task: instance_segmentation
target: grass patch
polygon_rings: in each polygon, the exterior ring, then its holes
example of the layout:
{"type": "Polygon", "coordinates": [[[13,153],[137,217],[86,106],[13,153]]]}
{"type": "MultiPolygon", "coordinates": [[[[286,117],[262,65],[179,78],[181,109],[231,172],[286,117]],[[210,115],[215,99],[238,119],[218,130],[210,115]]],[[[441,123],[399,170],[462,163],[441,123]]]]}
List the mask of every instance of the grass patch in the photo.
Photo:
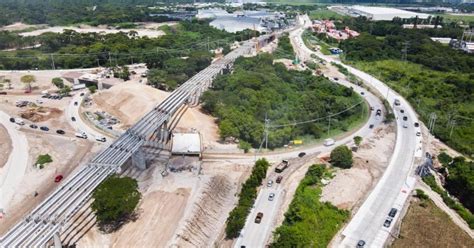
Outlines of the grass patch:
{"type": "Polygon", "coordinates": [[[451,220],[449,216],[440,209],[429,199],[420,199],[420,200],[411,204],[404,218],[401,226],[400,237],[394,241],[392,247],[396,248],[413,247],[474,247],[474,241],[461,229],[451,220]]]}
{"type": "Polygon", "coordinates": [[[278,39],[278,47],[273,54],[276,59],[293,59],[295,58],[295,54],[288,35],[285,35],[278,39]]]}
{"type": "Polygon", "coordinates": [[[302,36],[304,42],[306,46],[313,50],[316,50],[316,46],[320,46],[320,51],[325,55],[332,55],[332,54],[329,49],[333,47],[338,47],[338,44],[330,44],[314,35],[311,31],[307,30],[305,30],[302,36]]]}
{"type": "Polygon", "coordinates": [[[39,166],[40,169],[44,168],[44,166],[45,164],[53,162],[53,161],[50,155],[48,154],[42,154],[44,155],[39,155],[37,159],[35,164],[38,166],[39,166]]]}
{"type": "Polygon", "coordinates": [[[474,22],[474,15],[461,15],[443,14],[438,15],[442,17],[443,17],[444,21],[448,21],[457,22],[461,21],[465,24],[470,24],[468,23],[474,22]]]}
{"type": "Polygon", "coordinates": [[[328,19],[332,20],[336,20],[343,19],[343,16],[333,11],[326,9],[320,9],[312,11],[311,11],[309,15],[310,19],[315,20],[313,19],[319,20],[328,19]]]}
{"type": "Polygon", "coordinates": [[[276,229],[274,240],[270,247],[314,247],[316,243],[318,247],[326,247],[337,232],[342,226],[349,216],[349,212],[345,210],[341,210],[329,203],[320,203],[321,185],[321,180],[327,171],[323,165],[312,165],[308,170],[304,178],[300,183],[288,210],[285,214],[285,219],[282,225],[276,229]]]}

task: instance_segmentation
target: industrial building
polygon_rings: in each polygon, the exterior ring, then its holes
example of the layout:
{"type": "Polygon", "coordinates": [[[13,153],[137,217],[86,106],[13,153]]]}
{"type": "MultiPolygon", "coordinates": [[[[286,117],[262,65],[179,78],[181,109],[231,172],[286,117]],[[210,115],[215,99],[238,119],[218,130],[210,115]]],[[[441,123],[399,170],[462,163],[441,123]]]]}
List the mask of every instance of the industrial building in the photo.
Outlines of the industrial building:
{"type": "Polygon", "coordinates": [[[400,18],[405,19],[415,18],[417,15],[419,19],[426,19],[430,16],[428,14],[420,13],[398,9],[396,8],[381,7],[363,6],[356,5],[352,6],[334,6],[330,7],[330,9],[341,14],[352,16],[354,17],[363,16],[367,17],[369,19],[376,21],[390,21],[396,17],[400,18]]]}
{"type": "Polygon", "coordinates": [[[172,138],[172,149],[171,151],[172,155],[190,155],[201,156],[202,148],[201,141],[201,137],[200,133],[196,132],[191,132],[189,133],[173,133],[172,138]]]}

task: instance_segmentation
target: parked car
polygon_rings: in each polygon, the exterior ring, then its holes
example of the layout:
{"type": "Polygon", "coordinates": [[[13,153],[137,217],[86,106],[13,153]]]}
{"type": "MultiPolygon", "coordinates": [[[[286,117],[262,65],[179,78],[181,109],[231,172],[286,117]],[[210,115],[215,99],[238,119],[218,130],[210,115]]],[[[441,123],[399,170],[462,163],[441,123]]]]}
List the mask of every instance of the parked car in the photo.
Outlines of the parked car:
{"type": "Polygon", "coordinates": [[[45,131],[49,131],[49,128],[45,126],[41,126],[40,129],[40,130],[45,131]]]}
{"type": "Polygon", "coordinates": [[[72,122],[73,121],[76,121],[76,118],[75,117],[71,117],[72,122]]]}
{"type": "Polygon", "coordinates": [[[10,122],[15,123],[15,118],[12,117],[8,120],[10,120],[10,122]]]}
{"type": "Polygon", "coordinates": [[[259,224],[259,222],[260,224],[263,217],[263,213],[262,212],[258,212],[255,218],[255,223],[259,224]]]}
{"type": "Polygon", "coordinates": [[[77,100],[75,103],[74,101],[74,105],[77,106],[78,104],[77,100]]]}
{"type": "Polygon", "coordinates": [[[18,118],[16,120],[15,118],[15,123],[22,126],[22,125],[26,124],[25,123],[22,119],[18,118]]]}
{"type": "Polygon", "coordinates": [[[57,134],[61,134],[61,135],[65,134],[65,131],[64,131],[60,129],[56,131],[57,134]]]}
{"type": "Polygon", "coordinates": [[[1,90],[0,95],[7,95],[7,92],[2,91],[1,90]]]}
{"type": "Polygon", "coordinates": [[[83,92],[79,94],[81,95],[79,96],[84,96],[84,92],[83,92]]]}
{"type": "Polygon", "coordinates": [[[305,152],[301,152],[298,154],[298,158],[299,156],[300,158],[305,156],[307,154],[305,152]]]}
{"type": "Polygon", "coordinates": [[[270,201],[273,201],[275,196],[275,194],[274,193],[270,193],[268,197],[269,202],[270,201]]]}
{"type": "Polygon", "coordinates": [[[59,182],[63,179],[63,176],[61,175],[57,175],[55,178],[54,182],[58,183],[59,182]]]}
{"type": "Polygon", "coordinates": [[[97,141],[104,142],[106,142],[106,138],[102,136],[98,136],[94,139],[97,141]]]}
{"type": "Polygon", "coordinates": [[[78,131],[80,132],[76,132],[75,135],[76,137],[86,139],[88,138],[86,133],[84,132],[78,131]]]}
{"type": "Polygon", "coordinates": [[[281,183],[283,177],[282,176],[278,176],[276,179],[276,183],[279,183],[277,184],[281,183]]]}
{"type": "Polygon", "coordinates": [[[267,183],[267,187],[272,187],[273,183],[272,179],[271,181],[270,179],[267,183]]]}
{"type": "Polygon", "coordinates": [[[29,128],[36,129],[38,128],[38,126],[34,124],[30,124],[29,126],[31,127],[29,128]]]}

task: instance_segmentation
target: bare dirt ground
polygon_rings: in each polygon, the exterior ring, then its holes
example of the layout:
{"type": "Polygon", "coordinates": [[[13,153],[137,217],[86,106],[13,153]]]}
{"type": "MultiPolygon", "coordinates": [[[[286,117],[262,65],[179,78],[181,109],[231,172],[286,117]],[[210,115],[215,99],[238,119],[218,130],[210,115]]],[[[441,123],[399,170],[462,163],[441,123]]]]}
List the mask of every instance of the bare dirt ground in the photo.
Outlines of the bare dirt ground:
{"type": "MultiPolygon", "coordinates": [[[[120,129],[125,129],[135,123],[144,115],[165,99],[170,93],[159,90],[150,86],[135,82],[127,82],[113,86],[109,89],[101,91],[93,95],[93,104],[88,111],[102,110],[118,118],[121,122],[120,129]]],[[[201,112],[199,107],[189,108],[180,119],[175,131],[189,131],[192,127],[201,133],[203,142],[206,147],[211,147],[220,146],[219,140],[218,129],[214,118],[201,112]]]]}
{"type": "MultiPolygon", "coordinates": [[[[42,70],[34,71],[36,70],[24,71],[0,71],[0,78],[8,79],[11,80],[11,89],[3,90],[10,94],[19,94],[23,95],[26,88],[26,85],[21,82],[21,77],[25,75],[32,75],[36,78],[36,82],[32,83],[32,95],[41,93],[41,91],[48,90],[58,90],[51,82],[52,79],[56,77],[62,77],[65,73],[73,71],[93,72],[93,69],[78,69],[76,70],[68,70],[64,71],[58,70],[42,70]]],[[[4,84],[5,89],[6,89],[8,85],[4,84]]],[[[67,81],[64,83],[68,85],[67,81]]]]}
{"type": "Polygon", "coordinates": [[[321,201],[327,201],[340,208],[354,211],[354,207],[362,203],[370,189],[372,189],[382,174],[389,162],[395,143],[396,136],[393,125],[385,125],[376,129],[374,135],[363,140],[357,152],[354,152],[354,163],[352,168],[345,170],[336,170],[335,177],[331,180],[329,184],[324,187],[322,192],[321,201]]]}
{"type": "Polygon", "coordinates": [[[160,30],[156,30],[156,26],[152,29],[145,28],[123,29],[113,29],[106,27],[98,26],[100,27],[95,27],[87,25],[80,25],[78,26],[61,26],[49,27],[28,32],[19,33],[22,36],[37,36],[47,32],[62,33],[66,29],[73,30],[79,33],[93,33],[91,32],[100,33],[104,33],[106,34],[123,32],[128,33],[131,31],[136,31],[140,37],[146,36],[152,38],[159,37],[166,34],[160,30]]]}
{"type": "Polygon", "coordinates": [[[0,169],[5,165],[11,152],[12,148],[11,144],[11,140],[9,136],[7,131],[4,126],[0,124],[0,141],[1,139],[0,146],[0,169]]]}
{"type": "Polygon", "coordinates": [[[19,31],[31,28],[37,28],[46,27],[46,25],[31,25],[20,22],[17,22],[10,25],[0,27],[0,31],[19,31]]]}
{"type": "Polygon", "coordinates": [[[142,200],[139,205],[139,218],[134,222],[128,223],[115,233],[109,234],[103,234],[95,226],[76,244],[80,247],[102,246],[115,247],[210,247],[215,242],[219,235],[218,230],[223,229],[228,212],[232,209],[238,187],[250,170],[250,166],[237,165],[229,163],[204,163],[199,176],[196,172],[189,172],[171,173],[163,178],[160,173],[163,169],[162,165],[154,167],[140,173],[138,177],[140,190],[143,195],[142,200]]]}
{"type": "Polygon", "coordinates": [[[4,234],[9,228],[22,218],[40,202],[46,198],[58,185],[54,181],[54,177],[60,174],[67,178],[79,165],[83,161],[89,158],[96,149],[92,149],[92,143],[75,139],[53,135],[32,133],[27,135],[29,147],[29,154],[27,171],[21,183],[22,187],[16,193],[6,211],[7,215],[2,219],[0,227],[0,234],[4,234]],[[39,154],[49,154],[54,161],[46,165],[44,169],[39,169],[33,166],[39,154]],[[34,196],[35,190],[39,196],[34,196]]]}

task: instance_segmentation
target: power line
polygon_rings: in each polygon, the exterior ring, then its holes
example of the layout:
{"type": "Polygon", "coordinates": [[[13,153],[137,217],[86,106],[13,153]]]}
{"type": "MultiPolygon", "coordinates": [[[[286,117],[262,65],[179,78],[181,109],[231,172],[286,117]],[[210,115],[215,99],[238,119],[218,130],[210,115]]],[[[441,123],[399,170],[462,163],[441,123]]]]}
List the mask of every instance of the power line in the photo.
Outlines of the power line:
{"type": "Polygon", "coordinates": [[[270,125],[267,127],[272,128],[277,128],[291,126],[296,126],[298,125],[310,123],[333,117],[339,115],[348,111],[356,107],[364,102],[364,100],[363,100],[358,103],[354,105],[353,105],[348,108],[336,113],[327,115],[327,116],[317,118],[304,121],[290,123],[277,125],[270,125]]]}

